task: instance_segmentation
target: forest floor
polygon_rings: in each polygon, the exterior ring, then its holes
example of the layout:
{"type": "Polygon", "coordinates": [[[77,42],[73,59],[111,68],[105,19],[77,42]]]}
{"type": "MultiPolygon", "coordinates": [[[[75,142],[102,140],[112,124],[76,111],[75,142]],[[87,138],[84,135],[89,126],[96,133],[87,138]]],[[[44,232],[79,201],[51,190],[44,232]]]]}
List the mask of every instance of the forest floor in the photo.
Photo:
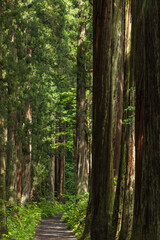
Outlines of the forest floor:
{"type": "Polygon", "coordinates": [[[68,230],[66,225],[64,221],[62,219],[61,221],[62,214],[57,214],[56,216],[47,218],[42,220],[41,224],[37,226],[36,230],[36,234],[33,240],[70,240],[76,240],[76,239],[72,231],[68,230]]]}

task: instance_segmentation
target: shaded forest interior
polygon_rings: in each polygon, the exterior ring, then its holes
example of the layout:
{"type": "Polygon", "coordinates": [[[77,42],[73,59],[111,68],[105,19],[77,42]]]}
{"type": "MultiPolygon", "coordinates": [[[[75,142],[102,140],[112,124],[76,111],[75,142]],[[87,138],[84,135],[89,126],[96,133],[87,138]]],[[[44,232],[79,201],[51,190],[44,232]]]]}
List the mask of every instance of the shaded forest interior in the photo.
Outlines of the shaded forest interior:
{"type": "Polygon", "coordinates": [[[149,1],[145,0],[62,0],[1,0],[0,5],[0,239],[30,240],[34,236],[35,228],[42,218],[53,216],[57,213],[64,212],[63,218],[75,233],[77,239],[86,240],[160,240],[160,126],[160,5],[158,0],[149,1]]]}

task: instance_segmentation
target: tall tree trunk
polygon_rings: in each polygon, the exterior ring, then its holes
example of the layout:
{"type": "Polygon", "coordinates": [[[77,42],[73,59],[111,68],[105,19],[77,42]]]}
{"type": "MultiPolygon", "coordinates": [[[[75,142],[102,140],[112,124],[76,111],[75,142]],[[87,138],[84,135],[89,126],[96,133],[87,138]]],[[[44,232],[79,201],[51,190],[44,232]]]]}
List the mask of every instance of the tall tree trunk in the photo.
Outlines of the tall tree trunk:
{"type": "MultiPolygon", "coordinates": [[[[6,197],[6,151],[5,147],[6,141],[6,135],[4,123],[4,118],[3,116],[6,110],[4,107],[4,95],[3,97],[4,92],[3,85],[2,80],[3,82],[2,69],[2,45],[3,41],[2,28],[2,21],[0,23],[0,33],[1,31],[0,38],[0,107],[1,105],[0,110],[0,239],[2,236],[2,234],[6,234],[7,232],[6,212],[6,207],[5,203],[6,197]]],[[[2,13],[3,5],[1,1],[0,6],[0,13],[1,21],[2,19],[2,13]]]]}
{"type": "Polygon", "coordinates": [[[60,187],[60,163],[59,156],[56,156],[55,167],[55,185],[56,197],[59,197],[60,187]]]}
{"type": "Polygon", "coordinates": [[[91,239],[102,240],[107,239],[111,239],[110,233],[112,221],[113,202],[114,198],[113,179],[113,141],[112,143],[113,135],[112,117],[113,87],[111,71],[112,54],[111,50],[112,36],[112,6],[113,2],[110,0],[93,0],[93,24],[94,28],[93,45],[94,54],[93,59],[93,130],[93,153],[92,176],[92,212],[91,235],[91,239]]]}
{"type": "MultiPolygon", "coordinates": [[[[64,134],[61,136],[61,140],[60,140],[62,144],[62,146],[60,148],[60,187],[59,196],[60,202],[63,202],[64,200],[63,196],[64,194],[65,175],[65,136],[64,134]]],[[[61,130],[64,131],[64,129],[61,130]]]]}
{"type": "Polygon", "coordinates": [[[113,219],[113,239],[128,239],[131,233],[133,215],[134,191],[134,164],[135,160],[134,153],[135,153],[134,148],[135,143],[134,136],[134,122],[133,124],[134,117],[130,118],[134,113],[127,110],[129,106],[133,106],[134,110],[134,91],[129,90],[134,88],[134,83],[131,79],[130,57],[131,41],[131,1],[125,2],[125,33],[124,40],[125,40],[124,44],[125,48],[124,63],[124,90],[123,113],[123,120],[122,135],[121,156],[119,173],[118,177],[117,188],[114,206],[113,219]]]}
{"type": "MultiPolygon", "coordinates": [[[[5,205],[6,197],[6,159],[5,146],[6,136],[4,128],[4,121],[2,117],[2,113],[0,113],[0,133],[1,131],[0,138],[0,236],[1,238],[2,234],[7,233],[7,229],[6,214],[6,203],[5,205]]],[[[0,99],[1,104],[2,103],[2,99],[0,99]]]]}
{"type": "Polygon", "coordinates": [[[133,68],[134,78],[136,82],[136,135],[135,139],[136,143],[136,167],[135,190],[135,198],[134,215],[132,236],[131,240],[151,240],[149,239],[160,240],[160,176],[159,172],[160,166],[160,135],[159,131],[160,127],[160,58],[159,54],[160,50],[160,6],[158,0],[149,1],[135,0],[132,9],[133,19],[133,39],[132,43],[134,48],[133,55],[134,64],[133,68]]]}
{"type": "Polygon", "coordinates": [[[117,178],[118,174],[121,151],[121,135],[122,125],[123,103],[123,96],[124,74],[124,0],[114,0],[113,3],[113,20],[112,25],[113,23],[112,32],[112,78],[113,88],[112,86],[113,94],[113,101],[112,105],[113,113],[112,112],[113,118],[112,117],[113,124],[113,151],[114,157],[113,155],[114,161],[114,177],[117,178]]]}
{"type": "Polygon", "coordinates": [[[15,40],[15,32],[16,30],[14,25],[12,26],[13,30],[11,38],[10,48],[9,50],[12,57],[11,58],[12,64],[13,64],[11,69],[7,69],[8,87],[8,107],[7,105],[8,110],[7,139],[7,186],[9,190],[8,196],[8,200],[9,199],[15,202],[17,201],[17,166],[16,161],[17,157],[16,148],[16,138],[17,118],[17,111],[15,106],[16,98],[16,87],[17,83],[15,77],[16,73],[15,71],[17,63],[17,52],[15,40]]]}
{"type": "MultiPolygon", "coordinates": [[[[77,100],[76,125],[76,140],[77,168],[77,193],[78,195],[83,193],[88,192],[89,169],[89,158],[88,145],[87,124],[86,103],[86,80],[85,65],[84,56],[85,50],[84,46],[85,34],[85,23],[81,23],[81,25],[79,31],[78,41],[77,58],[77,97],[76,102],[77,100]]],[[[79,6],[83,5],[82,0],[79,6]]]]}
{"type": "MultiPolygon", "coordinates": [[[[54,199],[55,195],[55,165],[56,157],[54,152],[51,160],[51,171],[50,175],[51,181],[51,195],[54,199]]],[[[53,144],[55,145],[55,137],[53,140],[53,144]]]]}
{"type": "MultiPolygon", "coordinates": [[[[127,117],[129,118],[129,122],[128,126],[126,126],[128,129],[125,136],[124,149],[126,144],[126,163],[125,176],[124,197],[123,204],[122,223],[121,227],[120,238],[118,239],[125,240],[129,240],[131,235],[132,230],[133,218],[134,199],[135,181],[135,118],[134,114],[135,100],[135,83],[133,78],[132,77],[132,68],[133,62],[130,56],[131,54],[131,0],[129,0],[125,7],[125,15],[126,13],[125,22],[125,76],[125,81],[129,89],[125,89],[129,92],[128,101],[128,106],[124,106],[124,111],[126,111],[126,108],[129,106],[133,107],[133,111],[128,111],[127,117]]],[[[127,97],[127,92],[126,95],[127,97]]]]}
{"type": "Polygon", "coordinates": [[[64,129],[62,126],[59,130],[61,133],[61,135],[58,140],[59,147],[58,149],[58,153],[56,157],[55,155],[55,187],[56,195],[58,198],[60,202],[62,202],[64,201],[63,197],[64,193],[65,175],[65,137],[64,132],[63,134],[64,129]]]}
{"type": "MultiPolygon", "coordinates": [[[[30,100],[29,98],[25,103],[25,119],[24,128],[26,129],[25,134],[26,142],[24,142],[24,146],[25,150],[23,154],[22,165],[23,166],[22,173],[23,177],[22,196],[22,202],[28,201],[30,200],[31,192],[31,174],[32,156],[32,134],[31,130],[32,116],[32,112],[30,100]]],[[[24,34],[25,32],[25,47],[24,51],[28,58],[29,59],[31,60],[32,56],[32,50],[29,45],[29,42],[28,37],[29,39],[28,29],[25,29],[24,34]]],[[[29,91],[31,90],[31,86],[30,79],[26,79],[27,81],[27,90],[29,91]]],[[[30,67],[27,67],[27,71],[29,72],[31,70],[30,67]]]]}
{"type": "Polygon", "coordinates": [[[17,196],[20,201],[22,194],[22,161],[23,157],[22,146],[22,142],[18,140],[16,144],[16,150],[17,154],[16,152],[17,158],[17,196]]]}
{"type": "MultiPolygon", "coordinates": [[[[24,152],[23,159],[23,181],[22,198],[22,202],[28,201],[30,200],[31,190],[31,170],[32,152],[32,142],[31,131],[31,127],[30,125],[32,121],[31,108],[30,103],[27,103],[26,106],[26,125],[29,125],[25,127],[27,128],[26,137],[27,141],[25,144],[24,142],[26,151],[24,152]]],[[[29,83],[27,88],[30,89],[29,83]]]]}

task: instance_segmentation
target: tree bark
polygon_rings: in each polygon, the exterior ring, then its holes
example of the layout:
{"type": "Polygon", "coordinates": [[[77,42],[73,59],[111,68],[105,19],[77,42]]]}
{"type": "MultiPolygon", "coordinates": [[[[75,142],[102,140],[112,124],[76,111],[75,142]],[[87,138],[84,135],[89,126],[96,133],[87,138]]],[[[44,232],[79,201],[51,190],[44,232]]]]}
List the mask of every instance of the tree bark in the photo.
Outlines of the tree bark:
{"type": "MultiPolygon", "coordinates": [[[[81,23],[79,31],[78,41],[77,56],[77,93],[76,104],[77,102],[76,111],[76,147],[77,161],[76,159],[77,165],[77,194],[79,195],[83,193],[88,192],[89,169],[89,156],[88,143],[87,124],[86,103],[86,83],[85,62],[84,58],[85,50],[84,44],[85,38],[85,23],[81,23]]],[[[81,0],[80,7],[81,8],[83,4],[81,0]]],[[[82,10],[81,9],[79,15],[80,15],[82,10]]]]}
{"type": "MultiPolygon", "coordinates": [[[[51,195],[54,199],[55,195],[55,165],[56,157],[54,152],[52,157],[51,164],[51,172],[50,176],[51,180],[51,195]]],[[[55,144],[55,137],[53,140],[53,144],[55,144]]]]}
{"type": "Polygon", "coordinates": [[[113,155],[114,161],[114,177],[117,178],[118,174],[119,166],[121,151],[121,138],[122,126],[123,104],[123,96],[124,74],[124,1],[122,0],[114,0],[113,3],[113,12],[112,33],[112,78],[113,88],[112,86],[113,92],[113,101],[112,105],[113,113],[113,147],[114,157],[113,155]]]}
{"type": "MultiPolygon", "coordinates": [[[[31,190],[31,170],[32,152],[32,144],[31,127],[30,125],[32,121],[31,107],[30,103],[26,103],[26,126],[25,126],[27,131],[25,132],[26,136],[27,142],[23,143],[25,144],[25,151],[23,154],[23,179],[22,196],[22,202],[25,202],[30,200],[31,190]]],[[[29,82],[27,88],[30,89],[29,82]]]]}
{"type": "Polygon", "coordinates": [[[9,50],[11,55],[11,60],[13,64],[11,69],[7,68],[7,74],[6,78],[8,78],[9,79],[8,84],[8,101],[7,108],[8,112],[7,117],[8,117],[7,122],[7,186],[9,191],[7,194],[8,199],[13,201],[14,202],[18,201],[17,200],[17,166],[16,161],[17,157],[16,146],[16,137],[17,117],[17,110],[15,106],[16,98],[16,89],[17,81],[15,78],[15,70],[17,62],[17,50],[15,40],[15,32],[16,30],[14,25],[12,26],[13,30],[10,44],[9,50]]]}
{"type": "MultiPolygon", "coordinates": [[[[1,134],[0,139],[0,238],[3,234],[7,233],[7,227],[6,210],[6,203],[5,205],[6,197],[6,162],[5,145],[6,139],[4,127],[4,121],[0,112],[0,130],[1,134]]],[[[2,99],[0,99],[1,104],[2,103],[2,99]]]]}
{"type": "MultiPolygon", "coordinates": [[[[2,234],[7,234],[7,230],[6,211],[6,206],[5,202],[6,198],[6,151],[5,147],[6,141],[6,130],[4,124],[5,119],[4,119],[6,108],[5,110],[4,96],[4,92],[2,80],[3,80],[2,71],[2,57],[3,59],[2,53],[3,44],[2,46],[3,41],[2,28],[2,26],[3,22],[1,20],[0,25],[0,33],[1,31],[0,38],[0,107],[1,105],[0,110],[0,239],[2,236],[2,234]]],[[[3,4],[1,1],[0,6],[0,17],[2,14],[3,4]]]]}
{"type": "Polygon", "coordinates": [[[113,182],[113,129],[112,125],[113,115],[112,109],[113,97],[113,87],[111,71],[112,54],[111,50],[112,36],[112,6],[113,2],[110,0],[105,0],[101,1],[95,0],[93,3],[93,42],[93,113],[93,153],[92,176],[92,208],[91,235],[91,239],[102,240],[107,239],[111,239],[111,232],[112,216],[114,195],[113,182]]]}
{"type": "Polygon", "coordinates": [[[160,133],[159,135],[160,124],[160,57],[158,53],[160,52],[160,8],[159,1],[155,0],[151,2],[147,1],[140,1],[136,0],[132,6],[133,24],[133,35],[134,35],[132,43],[134,48],[133,56],[134,62],[133,71],[136,84],[136,139],[135,137],[136,145],[136,167],[135,190],[135,198],[134,215],[132,236],[131,240],[148,240],[152,239],[157,240],[160,238],[160,204],[159,206],[160,198],[160,179],[159,175],[160,163],[160,133]]]}
{"type": "MultiPolygon", "coordinates": [[[[65,176],[65,136],[64,133],[61,137],[61,140],[60,140],[62,144],[62,146],[60,148],[60,187],[59,196],[60,202],[64,202],[64,198],[63,196],[65,192],[64,192],[65,176]]],[[[61,130],[64,131],[64,129],[61,130]]]]}
{"type": "Polygon", "coordinates": [[[132,225],[133,214],[134,192],[134,172],[135,168],[134,166],[135,158],[134,141],[135,143],[134,124],[134,117],[131,118],[129,117],[135,113],[128,110],[128,106],[134,106],[134,91],[129,91],[134,88],[134,83],[131,77],[131,62],[130,58],[131,42],[131,1],[127,1],[129,2],[125,2],[125,5],[123,18],[125,22],[124,41],[124,45],[125,49],[124,54],[124,84],[123,119],[122,135],[121,154],[119,174],[118,177],[116,194],[115,199],[113,217],[113,239],[127,239],[130,237],[132,225]]]}
{"type": "MultiPolygon", "coordinates": [[[[129,125],[128,123],[126,127],[129,129],[126,132],[124,144],[124,150],[126,144],[126,154],[125,159],[126,157],[125,179],[124,191],[123,208],[121,228],[119,240],[129,240],[131,235],[132,230],[133,218],[134,199],[135,181],[135,116],[134,111],[128,111],[127,116],[130,120],[129,125]],[[132,116],[131,118],[129,117],[132,116]]],[[[129,93],[128,100],[128,106],[124,104],[124,111],[126,111],[125,109],[129,106],[135,106],[135,82],[132,77],[132,70],[133,62],[131,58],[131,23],[132,25],[131,18],[131,0],[129,0],[125,7],[125,12],[126,16],[125,19],[125,80],[128,88],[126,94],[127,96],[127,92],[129,93]]]]}

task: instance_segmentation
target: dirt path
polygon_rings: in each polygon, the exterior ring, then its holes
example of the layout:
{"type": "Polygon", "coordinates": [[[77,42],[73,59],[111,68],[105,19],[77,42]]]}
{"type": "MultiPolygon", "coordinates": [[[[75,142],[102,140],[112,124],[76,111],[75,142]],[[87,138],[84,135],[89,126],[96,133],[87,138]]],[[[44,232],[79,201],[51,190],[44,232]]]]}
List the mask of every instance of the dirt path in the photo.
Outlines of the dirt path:
{"type": "Polygon", "coordinates": [[[76,240],[76,239],[72,231],[68,230],[66,225],[64,221],[62,219],[61,221],[62,214],[57,214],[56,216],[44,219],[45,220],[42,220],[41,224],[37,226],[36,231],[36,236],[32,239],[35,240],[72,240],[76,240]]]}

